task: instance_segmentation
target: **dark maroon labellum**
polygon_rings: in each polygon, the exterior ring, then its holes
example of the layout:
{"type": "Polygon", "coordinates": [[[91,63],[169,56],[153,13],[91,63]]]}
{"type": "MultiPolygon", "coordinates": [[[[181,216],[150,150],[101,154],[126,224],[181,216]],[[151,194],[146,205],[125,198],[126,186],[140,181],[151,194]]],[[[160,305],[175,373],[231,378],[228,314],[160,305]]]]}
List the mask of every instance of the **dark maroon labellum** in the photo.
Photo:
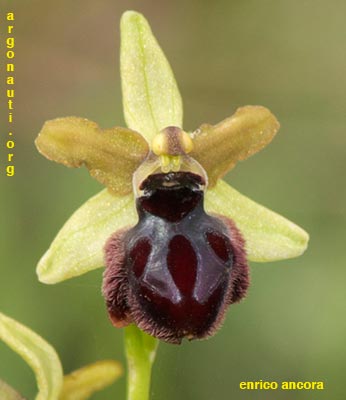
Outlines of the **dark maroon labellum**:
{"type": "Polygon", "coordinates": [[[129,230],[117,232],[110,238],[105,247],[107,268],[105,272],[103,290],[110,316],[115,326],[123,326],[134,321],[143,331],[170,343],[180,343],[183,337],[190,339],[204,338],[213,334],[221,324],[228,306],[240,300],[245,296],[249,281],[244,245],[244,241],[234,223],[225,217],[208,215],[204,210],[203,205],[204,192],[201,188],[205,183],[201,177],[190,172],[172,172],[151,175],[143,181],[140,188],[143,195],[137,199],[138,224],[129,230]]]}

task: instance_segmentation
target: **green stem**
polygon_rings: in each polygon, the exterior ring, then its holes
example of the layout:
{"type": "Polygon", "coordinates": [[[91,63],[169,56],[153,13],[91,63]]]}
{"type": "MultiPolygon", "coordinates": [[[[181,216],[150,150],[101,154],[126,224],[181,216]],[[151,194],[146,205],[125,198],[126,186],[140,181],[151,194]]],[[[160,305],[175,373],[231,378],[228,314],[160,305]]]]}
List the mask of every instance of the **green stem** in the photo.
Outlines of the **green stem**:
{"type": "Polygon", "coordinates": [[[155,358],[158,340],[146,334],[134,325],[129,325],[125,330],[125,349],[128,367],[127,386],[127,400],[148,400],[149,398],[150,383],[151,377],[151,369],[155,358]]]}

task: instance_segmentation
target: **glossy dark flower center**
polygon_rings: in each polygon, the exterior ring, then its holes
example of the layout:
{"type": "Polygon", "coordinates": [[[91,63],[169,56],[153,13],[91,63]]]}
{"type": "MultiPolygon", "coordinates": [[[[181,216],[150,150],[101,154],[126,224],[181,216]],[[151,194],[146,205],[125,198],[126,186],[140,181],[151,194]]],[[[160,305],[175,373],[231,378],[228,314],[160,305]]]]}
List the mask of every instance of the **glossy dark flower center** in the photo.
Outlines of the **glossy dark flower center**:
{"type": "Polygon", "coordinates": [[[200,186],[205,184],[200,176],[191,173],[181,172],[166,173],[151,175],[141,184],[140,189],[144,190],[144,194],[138,201],[141,208],[149,213],[157,216],[171,222],[177,222],[183,218],[196,207],[201,200],[203,193],[200,186]]]}
{"type": "Polygon", "coordinates": [[[245,296],[249,283],[248,270],[243,238],[233,222],[225,217],[212,216],[204,212],[203,204],[205,184],[204,179],[192,172],[181,172],[162,173],[148,176],[139,187],[141,195],[136,201],[139,220],[136,226],[125,231],[115,232],[107,242],[105,249],[107,267],[104,276],[103,292],[105,296],[110,317],[115,326],[121,327],[133,322],[146,332],[158,338],[171,343],[180,343],[184,337],[189,339],[204,338],[212,335],[221,324],[228,305],[239,301],[245,296]]]}
{"type": "Polygon", "coordinates": [[[154,320],[168,329],[174,329],[178,337],[195,337],[202,336],[214,322],[224,299],[229,283],[229,271],[233,262],[231,243],[227,236],[228,232],[222,221],[205,213],[203,206],[203,181],[200,176],[187,172],[174,172],[167,174],[150,175],[142,184],[140,188],[144,194],[136,201],[139,215],[139,223],[126,234],[127,246],[129,250],[128,267],[130,271],[130,284],[141,307],[154,320]]]}

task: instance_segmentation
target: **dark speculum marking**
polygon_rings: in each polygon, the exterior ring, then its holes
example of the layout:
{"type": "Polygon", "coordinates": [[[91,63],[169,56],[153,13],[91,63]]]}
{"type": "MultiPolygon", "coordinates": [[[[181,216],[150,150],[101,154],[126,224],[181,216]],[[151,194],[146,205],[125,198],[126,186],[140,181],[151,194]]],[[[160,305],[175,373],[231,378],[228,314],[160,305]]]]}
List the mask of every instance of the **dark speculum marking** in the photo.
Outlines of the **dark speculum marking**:
{"type": "Polygon", "coordinates": [[[151,250],[151,244],[149,238],[140,238],[130,251],[129,256],[129,263],[136,277],[140,278],[143,273],[144,269],[147,264],[148,260],[151,250]]]}
{"type": "Polygon", "coordinates": [[[185,296],[192,296],[193,294],[194,284],[196,279],[198,260],[194,249],[189,240],[183,235],[176,235],[170,240],[166,260],[167,266],[175,284],[180,292],[185,296]]]}
{"type": "Polygon", "coordinates": [[[206,231],[206,236],[208,245],[210,245],[213,250],[218,257],[225,262],[229,262],[232,255],[232,252],[229,239],[225,236],[215,231],[211,230],[207,232],[206,231]]]}
{"type": "Polygon", "coordinates": [[[122,235],[123,252],[110,240],[105,248],[107,269],[106,269],[103,289],[107,302],[108,309],[114,323],[114,314],[118,325],[134,322],[144,331],[158,338],[171,343],[180,343],[183,338],[194,339],[207,337],[215,333],[222,323],[227,307],[245,296],[249,281],[244,242],[234,223],[225,217],[212,216],[205,213],[203,206],[203,187],[205,183],[201,177],[189,172],[172,172],[151,175],[143,181],[140,188],[144,195],[136,200],[139,223],[122,235]],[[121,276],[120,282],[115,279],[116,285],[110,278],[115,276],[121,276]],[[114,294],[120,288],[123,299],[114,294]]]}

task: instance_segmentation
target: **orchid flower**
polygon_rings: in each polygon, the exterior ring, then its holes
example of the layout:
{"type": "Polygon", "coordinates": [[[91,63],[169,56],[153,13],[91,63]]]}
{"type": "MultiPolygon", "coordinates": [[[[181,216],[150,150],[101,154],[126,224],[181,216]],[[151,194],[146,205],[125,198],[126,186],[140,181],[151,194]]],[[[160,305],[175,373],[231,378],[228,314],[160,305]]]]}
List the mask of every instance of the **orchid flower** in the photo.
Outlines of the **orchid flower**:
{"type": "MultiPolygon", "coordinates": [[[[37,148],[46,158],[70,167],[86,166],[92,176],[107,187],[80,207],[65,224],[39,262],[37,272],[40,281],[51,285],[106,265],[103,289],[110,317],[114,325],[120,327],[128,325],[127,354],[133,369],[137,363],[150,368],[155,356],[156,343],[151,336],[173,343],[180,343],[183,338],[203,338],[215,333],[223,320],[226,307],[244,297],[249,283],[247,261],[266,262],[296,257],[306,250],[309,234],[292,222],[242,195],[222,179],[236,164],[262,149],[271,142],[279,128],[278,120],[267,108],[260,106],[247,106],[239,108],[233,115],[214,125],[203,123],[193,131],[183,130],[183,110],[181,97],[170,66],[143,16],[133,11],[127,11],[121,19],[121,72],[124,114],[127,126],[102,129],[94,122],[78,117],[58,118],[45,123],[36,141],[37,148]],[[190,309],[198,310],[194,316],[189,314],[189,322],[185,324],[184,315],[190,309]],[[150,335],[142,334],[132,323],[150,335]],[[210,304],[212,293],[217,293],[210,304]]],[[[129,399],[143,399],[141,390],[147,391],[150,374],[138,374],[130,372],[129,399]],[[136,385],[136,379],[142,379],[142,385],[136,385]]]]}

